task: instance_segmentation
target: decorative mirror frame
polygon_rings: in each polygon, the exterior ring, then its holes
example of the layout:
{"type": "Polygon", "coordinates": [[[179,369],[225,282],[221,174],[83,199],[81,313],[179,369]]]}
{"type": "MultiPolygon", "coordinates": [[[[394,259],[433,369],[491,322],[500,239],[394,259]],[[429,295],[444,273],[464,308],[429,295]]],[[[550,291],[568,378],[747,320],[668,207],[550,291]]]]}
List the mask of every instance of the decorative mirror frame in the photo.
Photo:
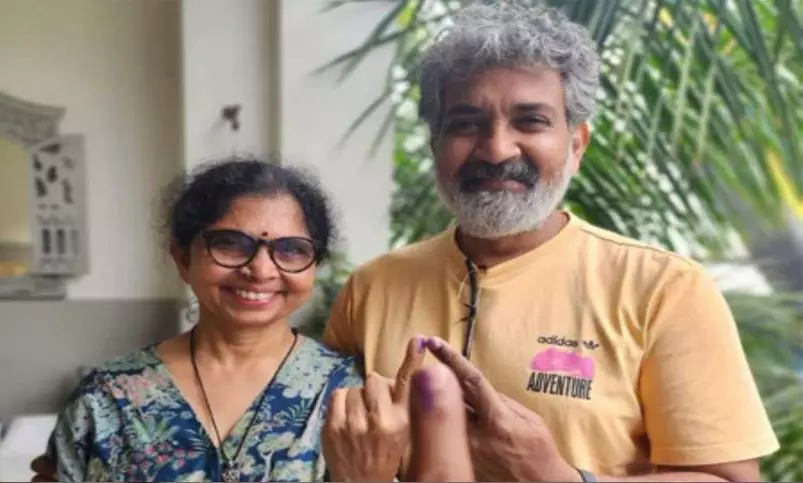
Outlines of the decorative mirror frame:
{"type": "Polygon", "coordinates": [[[84,139],[79,135],[63,135],[59,133],[59,124],[67,111],[63,108],[38,104],[0,93],[0,136],[24,148],[28,154],[31,192],[31,226],[32,254],[30,274],[0,277],[0,299],[66,298],[65,280],[88,273],[88,245],[85,188],[84,139]]]}

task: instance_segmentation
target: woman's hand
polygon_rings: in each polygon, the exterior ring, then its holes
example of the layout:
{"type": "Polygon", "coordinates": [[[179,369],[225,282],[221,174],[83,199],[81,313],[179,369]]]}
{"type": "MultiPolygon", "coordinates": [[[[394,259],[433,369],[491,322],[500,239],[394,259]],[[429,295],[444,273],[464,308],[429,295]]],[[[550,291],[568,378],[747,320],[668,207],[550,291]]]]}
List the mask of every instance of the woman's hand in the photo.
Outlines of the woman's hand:
{"type": "Polygon", "coordinates": [[[57,482],[58,480],[56,465],[48,456],[43,454],[35,458],[31,463],[30,468],[35,474],[31,481],[34,482],[57,482]]]}
{"type": "Polygon", "coordinates": [[[394,381],[375,374],[369,374],[364,387],[337,390],[332,395],[322,436],[323,453],[332,481],[393,481],[399,470],[400,464],[410,442],[409,410],[410,382],[412,376],[421,366],[425,354],[423,338],[412,338],[408,344],[406,355],[394,381]]]}

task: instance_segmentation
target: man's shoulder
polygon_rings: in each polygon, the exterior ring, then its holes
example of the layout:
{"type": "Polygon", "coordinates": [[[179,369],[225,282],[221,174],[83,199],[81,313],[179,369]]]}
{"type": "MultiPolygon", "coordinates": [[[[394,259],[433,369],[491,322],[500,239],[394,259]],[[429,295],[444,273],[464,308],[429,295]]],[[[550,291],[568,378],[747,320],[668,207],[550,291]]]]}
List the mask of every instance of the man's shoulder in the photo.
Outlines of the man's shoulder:
{"type": "Polygon", "coordinates": [[[699,263],[688,257],[659,246],[645,242],[599,227],[578,219],[579,231],[582,240],[583,252],[586,256],[586,261],[592,260],[597,265],[612,269],[616,272],[625,271],[633,271],[645,275],[651,274],[664,276],[670,279],[683,275],[699,275],[705,273],[705,268],[699,263]]]}

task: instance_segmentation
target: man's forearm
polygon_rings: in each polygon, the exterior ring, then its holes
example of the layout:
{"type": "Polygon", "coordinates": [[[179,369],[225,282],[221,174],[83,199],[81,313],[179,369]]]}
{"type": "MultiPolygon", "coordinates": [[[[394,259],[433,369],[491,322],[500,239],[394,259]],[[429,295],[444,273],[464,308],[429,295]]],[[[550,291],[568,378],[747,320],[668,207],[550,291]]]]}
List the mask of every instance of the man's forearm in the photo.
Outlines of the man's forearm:
{"type": "MultiPolygon", "coordinates": [[[[754,471],[744,471],[753,470],[752,465],[733,471],[732,465],[691,468],[659,468],[657,472],[640,475],[624,476],[609,476],[593,474],[596,480],[600,482],[729,482],[752,482],[759,481],[757,463],[754,471]]],[[[583,482],[581,475],[577,469],[561,458],[552,460],[554,464],[546,464],[536,465],[531,462],[527,465],[526,473],[509,475],[514,477],[511,481],[546,481],[583,482]],[[550,468],[544,473],[544,468],[550,468]]]]}
{"type": "MultiPolygon", "coordinates": [[[[660,468],[657,472],[640,475],[619,476],[593,475],[598,482],[728,482],[755,482],[762,481],[756,460],[734,463],[695,468],[660,468]]],[[[567,464],[561,471],[548,476],[549,480],[540,481],[565,481],[582,482],[580,472],[567,464]]],[[[524,479],[516,481],[534,481],[532,480],[524,479]]]]}
{"type": "Polygon", "coordinates": [[[746,460],[696,467],[659,467],[657,472],[640,476],[614,477],[601,476],[596,479],[602,482],[711,482],[757,482],[762,481],[759,462],[757,459],[746,460]]]}

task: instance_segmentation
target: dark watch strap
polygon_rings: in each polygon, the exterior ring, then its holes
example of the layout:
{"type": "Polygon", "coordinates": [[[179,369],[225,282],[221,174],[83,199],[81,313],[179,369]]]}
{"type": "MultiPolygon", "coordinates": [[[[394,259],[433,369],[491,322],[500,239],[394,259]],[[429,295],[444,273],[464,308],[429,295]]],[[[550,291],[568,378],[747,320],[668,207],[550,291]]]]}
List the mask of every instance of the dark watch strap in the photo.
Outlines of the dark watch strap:
{"type": "Polygon", "coordinates": [[[592,473],[588,471],[578,468],[576,468],[583,482],[588,483],[595,483],[598,481],[595,475],[592,473]]]}

